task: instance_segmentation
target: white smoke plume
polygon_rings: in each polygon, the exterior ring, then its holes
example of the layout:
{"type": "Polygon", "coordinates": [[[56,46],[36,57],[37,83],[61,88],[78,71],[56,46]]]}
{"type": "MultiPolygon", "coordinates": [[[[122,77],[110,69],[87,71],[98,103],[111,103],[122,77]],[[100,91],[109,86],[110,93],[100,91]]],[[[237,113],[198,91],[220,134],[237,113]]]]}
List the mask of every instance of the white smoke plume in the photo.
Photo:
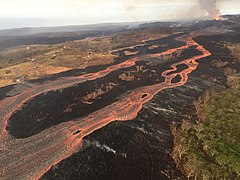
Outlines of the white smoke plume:
{"type": "Polygon", "coordinates": [[[90,146],[91,145],[95,146],[100,149],[107,152],[112,152],[114,154],[118,153],[117,152],[117,151],[104,144],[101,144],[99,141],[95,140],[94,141],[84,140],[86,146],[90,146]]]}
{"type": "Polygon", "coordinates": [[[217,7],[216,4],[216,0],[200,0],[199,2],[202,7],[208,12],[210,18],[217,19],[218,19],[220,15],[220,11],[217,7]]]}

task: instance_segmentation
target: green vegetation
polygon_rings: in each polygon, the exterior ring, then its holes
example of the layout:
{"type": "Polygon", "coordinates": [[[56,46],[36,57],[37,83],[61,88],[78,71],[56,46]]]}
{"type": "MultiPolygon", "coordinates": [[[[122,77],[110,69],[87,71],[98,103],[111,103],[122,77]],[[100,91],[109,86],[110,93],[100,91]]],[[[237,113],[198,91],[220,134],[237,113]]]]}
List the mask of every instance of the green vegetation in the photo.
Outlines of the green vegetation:
{"type": "Polygon", "coordinates": [[[231,84],[230,88],[205,94],[196,104],[196,107],[199,118],[198,123],[193,123],[185,120],[179,128],[174,124],[172,130],[174,137],[174,145],[173,156],[178,166],[187,177],[191,179],[240,179],[240,95],[239,76],[231,84]]]}

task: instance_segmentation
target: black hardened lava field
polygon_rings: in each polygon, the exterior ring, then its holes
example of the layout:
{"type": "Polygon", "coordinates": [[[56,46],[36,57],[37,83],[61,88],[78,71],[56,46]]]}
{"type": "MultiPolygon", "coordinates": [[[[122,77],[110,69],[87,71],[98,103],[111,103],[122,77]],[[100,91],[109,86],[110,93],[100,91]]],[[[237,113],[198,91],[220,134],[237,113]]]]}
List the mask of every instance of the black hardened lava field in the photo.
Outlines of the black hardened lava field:
{"type": "MultiPolygon", "coordinates": [[[[1,125],[0,148],[0,170],[0,179],[37,179],[50,180],[56,179],[107,180],[153,180],[176,179],[188,179],[186,173],[179,167],[172,154],[174,146],[174,139],[171,129],[173,124],[180,124],[187,119],[193,123],[197,122],[198,118],[195,105],[197,100],[205,93],[217,87],[224,88],[228,86],[228,79],[226,71],[230,69],[235,72],[239,72],[239,62],[226,45],[240,43],[239,21],[224,21],[210,20],[183,24],[172,34],[121,48],[116,48],[112,53],[115,57],[112,63],[71,69],[55,74],[32,80],[27,80],[20,83],[0,88],[0,121],[1,125]]],[[[98,37],[103,33],[98,31],[93,33],[69,37],[56,40],[52,39],[45,43],[44,37],[39,44],[53,44],[68,41],[78,40],[87,37],[91,38],[98,37]]],[[[167,24],[155,23],[148,23],[138,27],[141,31],[145,28],[161,28],[167,24]]],[[[104,33],[111,37],[118,30],[112,30],[104,33]]],[[[135,30],[119,29],[119,33],[131,32],[135,30]]],[[[27,43],[29,39],[24,39],[23,45],[27,43]]]]}

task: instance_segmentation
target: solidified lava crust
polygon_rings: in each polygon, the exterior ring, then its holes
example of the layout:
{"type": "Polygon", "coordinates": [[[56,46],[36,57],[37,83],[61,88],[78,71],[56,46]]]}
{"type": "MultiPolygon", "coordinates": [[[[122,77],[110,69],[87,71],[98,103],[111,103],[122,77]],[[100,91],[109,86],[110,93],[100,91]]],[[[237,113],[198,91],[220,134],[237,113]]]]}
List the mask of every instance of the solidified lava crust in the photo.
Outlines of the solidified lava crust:
{"type": "MultiPolygon", "coordinates": [[[[99,78],[93,81],[84,82],[77,86],[71,87],[66,88],[60,91],[52,91],[46,94],[47,95],[42,94],[28,101],[26,106],[23,106],[21,110],[14,113],[9,120],[8,123],[7,129],[11,135],[12,135],[16,138],[24,138],[29,137],[42,131],[48,128],[70,120],[73,120],[79,117],[83,117],[93,112],[113,103],[123,96],[127,92],[125,91],[130,91],[136,88],[148,85],[153,85],[160,82],[164,82],[164,79],[161,75],[163,71],[173,63],[172,61],[161,63],[161,59],[159,63],[155,64],[146,65],[147,62],[137,62],[136,64],[140,66],[144,66],[148,69],[154,70],[156,72],[153,74],[149,71],[141,76],[141,79],[130,82],[119,79],[119,75],[125,71],[134,70],[135,66],[133,67],[127,68],[113,72],[103,78],[99,78]],[[119,85],[111,91],[106,94],[101,96],[101,99],[97,99],[91,104],[86,104],[81,102],[81,98],[87,94],[87,92],[92,92],[100,84],[106,84],[110,82],[114,83],[119,85]],[[18,124],[20,120],[21,124],[18,124]]],[[[175,59],[174,62],[180,62],[185,59],[190,57],[194,54],[202,54],[194,49],[188,49],[186,54],[184,50],[181,57],[175,59]]],[[[168,73],[171,74],[176,73],[188,68],[186,64],[177,66],[179,68],[176,72],[168,73]]]]}
{"type": "MultiPolygon", "coordinates": [[[[193,40],[194,34],[189,34],[176,37],[176,40],[184,43],[184,45],[158,53],[150,54],[144,54],[133,57],[107,67],[97,72],[93,72],[77,76],[67,77],[37,85],[26,90],[14,96],[8,97],[0,101],[0,106],[1,138],[0,136],[1,150],[5,156],[0,156],[0,169],[4,170],[0,172],[0,176],[4,179],[38,179],[55,165],[82,149],[84,146],[83,138],[85,138],[94,132],[103,128],[112,123],[123,123],[123,121],[133,120],[138,117],[138,113],[143,109],[145,104],[150,102],[159,92],[183,86],[189,80],[189,74],[196,70],[199,65],[200,60],[211,55],[210,52],[193,40]],[[134,67],[140,61],[147,59],[155,58],[171,54],[179,50],[184,50],[193,47],[200,52],[188,58],[170,64],[170,66],[164,66],[160,75],[163,81],[154,81],[148,84],[129,89],[127,92],[117,94],[117,96],[121,95],[121,98],[115,99],[113,98],[112,102],[101,108],[83,115],[79,114],[79,117],[62,121],[39,129],[35,135],[28,132],[28,136],[21,135],[19,139],[11,135],[7,129],[14,129],[20,122],[8,127],[10,118],[19,112],[23,111],[28,102],[44,94],[63,89],[76,86],[93,81],[97,81],[99,79],[103,79],[112,73],[120,71],[124,69],[134,67]],[[186,66],[179,71],[178,67],[186,66]]],[[[139,148],[138,153],[149,153],[147,149],[141,144],[148,143],[148,139],[139,140],[142,136],[135,134],[135,141],[139,142],[139,148]]],[[[150,170],[149,172],[146,172],[150,178],[154,176],[154,172],[150,170]]],[[[143,158],[152,159],[151,154],[143,158]]],[[[134,150],[138,150],[130,143],[129,145],[134,150]]],[[[147,166],[153,166],[152,163],[147,166]]],[[[160,157],[164,157],[163,153],[160,157]]],[[[131,152],[132,156],[135,153],[131,152]]],[[[152,160],[147,162],[154,162],[152,160]]]]}

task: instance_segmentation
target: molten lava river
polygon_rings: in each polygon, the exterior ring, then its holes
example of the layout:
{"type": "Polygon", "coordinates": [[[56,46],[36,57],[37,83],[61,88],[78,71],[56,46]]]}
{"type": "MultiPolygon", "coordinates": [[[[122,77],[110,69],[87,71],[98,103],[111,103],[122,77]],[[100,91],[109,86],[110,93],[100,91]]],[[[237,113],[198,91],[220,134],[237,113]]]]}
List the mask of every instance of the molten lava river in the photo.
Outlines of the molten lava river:
{"type": "Polygon", "coordinates": [[[7,97],[0,101],[0,124],[1,122],[0,150],[1,154],[0,159],[0,179],[38,179],[52,167],[68,157],[81,150],[83,143],[83,138],[95,131],[105,126],[114,121],[125,121],[134,119],[142,108],[143,104],[149,101],[158,93],[162,90],[184,85],[188,79],[188,75],[197,68],[199,64],[197,61],[212,54],[205,49],[193,40],[194,34],[178,36],[175,40],[185,42],[185,45],[177,48],[170,49],[164,52],[156,54],[149,54],[132,58],[118,64],[112,65],[105,69],[95,73],[91,73],[79,76],[63,78],[30,88],[17,95],[11,97],[7,97]],[[158,57],[164,55],[169,55],[179,50],[184,50],[190,47],[195,47],[201,54],[185,60],[172,64],[171,67],[163,72],[164,82],[158,83],[148,86],[139,87],[133,90],[119,100],[103,108],[92,113],[87,116],[63,123],[47,129],[37,134],[30,137],[19,139],[13,137],[6,129],[9,120],[13,113],[20,110],[31,99],[41,94],[55,90],[64,88],[103,77],[114,71],[134,66],[136,62],[147,58],[158,57]],[[186,65],[188,68],[178,72],[178,65],[186,65]],[[177,76],[181,77],[179,82],[172,82],[177,76]]]}

